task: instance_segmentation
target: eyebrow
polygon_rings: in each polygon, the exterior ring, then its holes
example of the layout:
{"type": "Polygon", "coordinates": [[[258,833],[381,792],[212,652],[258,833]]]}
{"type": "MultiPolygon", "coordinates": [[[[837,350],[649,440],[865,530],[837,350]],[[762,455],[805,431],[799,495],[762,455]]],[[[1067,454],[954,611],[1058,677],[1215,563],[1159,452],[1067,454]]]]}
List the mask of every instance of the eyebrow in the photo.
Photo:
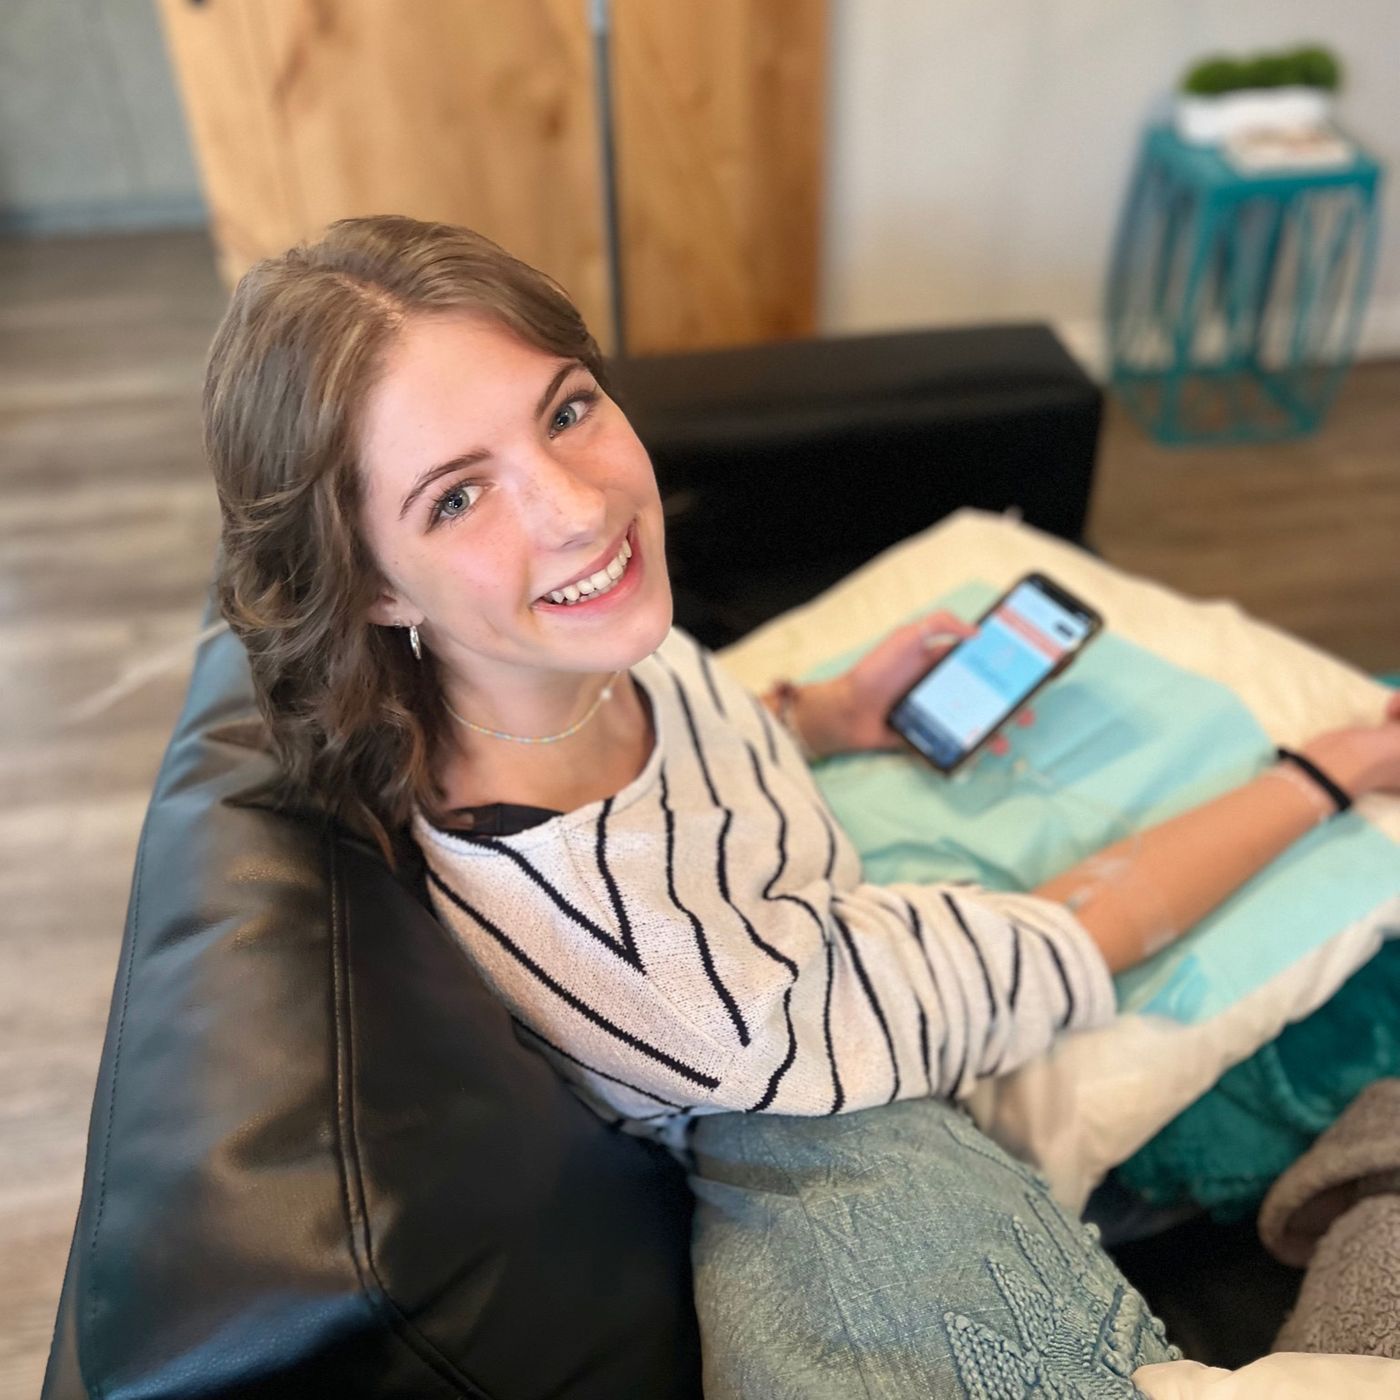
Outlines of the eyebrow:
{"type": "MultiPolygon", "coordinates": [[[[413,504],[427,487],[442,476],[466,468],[490,457],[491,453],[486,448],[476,448],[421,472],[402,504],[399,514],[400,521],[404,518],[413,504]]],[[[567,361],[557,369],[537,401],[534,413],[536,419],[542,415],[567,377],[577,369],[588,369],[581,360],[575,358],[567,361]]]]}

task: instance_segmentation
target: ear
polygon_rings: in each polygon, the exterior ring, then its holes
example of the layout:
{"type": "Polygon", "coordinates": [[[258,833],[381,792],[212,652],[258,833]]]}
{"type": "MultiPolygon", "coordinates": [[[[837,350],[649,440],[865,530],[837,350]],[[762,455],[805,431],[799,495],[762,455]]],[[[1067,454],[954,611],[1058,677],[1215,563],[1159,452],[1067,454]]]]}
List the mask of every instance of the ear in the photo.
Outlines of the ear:
{"type": "Polygon", "coordinates": [[[379,594],[370,605],[366,614],[368,620],[371,624],[383,626],[404,626],[420,624],[424,619],[406,606],[395,594],[386,591],[379,594]]]}

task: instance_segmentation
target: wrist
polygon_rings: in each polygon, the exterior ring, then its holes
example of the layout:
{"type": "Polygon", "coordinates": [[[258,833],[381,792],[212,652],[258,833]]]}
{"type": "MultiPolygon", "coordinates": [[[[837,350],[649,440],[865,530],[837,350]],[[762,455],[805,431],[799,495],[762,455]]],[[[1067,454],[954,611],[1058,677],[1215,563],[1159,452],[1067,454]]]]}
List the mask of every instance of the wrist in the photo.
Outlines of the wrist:
{"type": "Polygon", "coordinates": [[[765,705],[794,738],[804,758],[809,762],[845,751],[849,746],[846,740],[849,707],[845,687],[839,679],[799,685],[785,679],[776,680],[762,697],[765,705]]]}
{"type": "Polygon", "coordinates": [[[1305,751],[1298,752],[1280,746],[1276,751],[1279,770],[1305,783],[1311,788],[1330,816],[1346,811],[1351,806],[1353,794],[1363,790],[1358,775],[1350,766],[1336,763],[1334,754],[1305,751]]]}
{"type": "Polygon", "coordinates": [[[1330,736],[1323,736],[1304,745],[1298,750],[1298,757],[1311,765],[1350,799],[1361,796],[1374,786],[1374,776],[1363,754],[1355,752],[1350,744],[1329,742],[1330,736]]]}
{"type": "Polygon", "coordinates": [[[812,755],[818,758],[833,756],[848,751],[851,747],[849,736],[851,707],[849,689],[844,676],[825,681],[815,682],[798,687],[792,713],[794,724],[812,755]]]}
{"type": "Polygon", "coordinates": [[[1307,812],[1314,826],[1324,824],[1336,814],[1336,807],[1326,792],[1300,769],[1286,762],[1277,762],[1261,774],[1261,781],[1281,783],[1291,790],[1294,802],[1307,812]]]}

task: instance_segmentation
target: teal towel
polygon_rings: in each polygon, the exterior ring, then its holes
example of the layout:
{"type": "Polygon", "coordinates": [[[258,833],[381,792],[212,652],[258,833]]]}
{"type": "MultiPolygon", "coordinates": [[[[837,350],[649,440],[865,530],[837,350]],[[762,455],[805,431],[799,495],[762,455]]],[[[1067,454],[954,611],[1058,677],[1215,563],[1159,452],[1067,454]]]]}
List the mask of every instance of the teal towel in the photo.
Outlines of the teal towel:
{"type": "Polygon", "coordinates": [[[1274,1179],[1292,1164],[1371,1081],[1400,1075],[1400,940],[1391,940],[1315,1013],[1285,1028],[1277,1039],[1228,1071],[1211,1091],[1186,1109],[1117,1170],[1121,1181],[1150,1201],[1163,1205],[1195,1200],[1219,1220],[1235,1220],[1255,1212],[1274,1179]]]}

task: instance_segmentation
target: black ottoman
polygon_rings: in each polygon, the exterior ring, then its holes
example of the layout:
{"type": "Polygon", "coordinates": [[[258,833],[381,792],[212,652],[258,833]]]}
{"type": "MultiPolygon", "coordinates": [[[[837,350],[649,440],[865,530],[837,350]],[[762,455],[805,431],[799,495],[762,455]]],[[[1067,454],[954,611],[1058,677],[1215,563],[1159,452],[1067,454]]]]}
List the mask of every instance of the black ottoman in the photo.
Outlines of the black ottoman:
{"type": "Polygon", "coordinates": [[[677,622],[715,648],[833,583],[879,551],[963,506],[1020,509],[1028,523],[1076,542],[1083,540],[1103,396],[1045,325],[1008,325],[787,342],[725,350],[621,359],[612,366],[614,391],[652,455],[665,499],[677,622]]]}

